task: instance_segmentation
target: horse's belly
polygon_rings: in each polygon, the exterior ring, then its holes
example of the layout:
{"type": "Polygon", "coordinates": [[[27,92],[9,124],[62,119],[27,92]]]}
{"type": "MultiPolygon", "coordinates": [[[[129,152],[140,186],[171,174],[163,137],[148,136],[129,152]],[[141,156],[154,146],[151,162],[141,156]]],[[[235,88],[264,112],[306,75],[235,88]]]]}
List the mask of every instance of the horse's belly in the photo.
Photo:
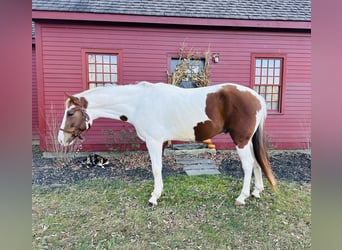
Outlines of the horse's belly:
{"type": "Polygon", "coordinates": [[[194,129],[190,129],[192,128],[188,129],[182,130],[179,131],[169,138],[169,140],[173,140],[188,141],[195,141],[195,138],[194,129]]]}
{"type": "Polygon", "coordinates": [[[193,115],[185,116],[186,118],[182,120],[178,120],[172,124],[170,124],[170,129],[169,140],[194,141],[196,140],[195,132],[195,129],[198,125],[199,124],[205,121],[209,120],[209,119],[205,114],[201,114],[196,117],[193,115]]]}

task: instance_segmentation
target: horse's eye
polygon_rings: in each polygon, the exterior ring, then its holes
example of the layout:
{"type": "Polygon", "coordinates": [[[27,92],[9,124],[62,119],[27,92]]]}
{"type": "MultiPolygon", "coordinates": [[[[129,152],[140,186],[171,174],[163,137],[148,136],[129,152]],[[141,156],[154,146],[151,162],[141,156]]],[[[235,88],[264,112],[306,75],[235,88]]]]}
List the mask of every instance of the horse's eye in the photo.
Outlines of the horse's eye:
{"type": "Polygon", "coordinates": [[[68,117],[72,116],[74,113],[70,111],[68,111],[67,114],[68,117]]]}

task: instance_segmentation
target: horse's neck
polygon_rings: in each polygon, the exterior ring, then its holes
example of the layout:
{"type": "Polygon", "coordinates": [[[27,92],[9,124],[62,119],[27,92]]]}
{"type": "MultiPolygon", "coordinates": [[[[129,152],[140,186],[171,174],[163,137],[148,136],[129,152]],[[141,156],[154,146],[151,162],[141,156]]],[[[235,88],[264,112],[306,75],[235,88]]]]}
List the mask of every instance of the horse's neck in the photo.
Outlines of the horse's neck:
{"type": "Polygon", "coordinates": [[[84,92],[83,96],[87,99],[88,103],[87,113],[91,118],[92,121],[98,118],[103,118],[120,119],[120,116],[124,115],[129,117],[135,109],[136,106],[135,103],[140,98],[136,96],[141,94],[141,91],[137,91],[137,89],[132,86],[120,86],[116,87],[104,87],[84,92]]]}

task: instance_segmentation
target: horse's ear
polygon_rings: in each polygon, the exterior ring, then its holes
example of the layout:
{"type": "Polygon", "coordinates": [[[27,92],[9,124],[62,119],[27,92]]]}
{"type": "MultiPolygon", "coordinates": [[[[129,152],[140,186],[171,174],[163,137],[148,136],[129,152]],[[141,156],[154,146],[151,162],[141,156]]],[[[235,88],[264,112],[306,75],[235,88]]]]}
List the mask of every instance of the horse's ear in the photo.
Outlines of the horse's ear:
{"type": "Polygon", "coordinates": [[[64,92],[65,97],[68,98],[73,99],[73,96],[72,95],[67,93],[68,92],[64,92]]]}
{"type": "Polygon", "coordinates": [[[64,92],[66,93],[64,93],[65,95],[68,99],[66,102],[66,106],[69,107],[70,107],[71,104],[80,105],[80,100],[78,98],[68,94],[69,93],[64,92]]]}
{"type": "Polygon", "coordinates": [[[88,106],[88,100],[87,102],[86,98],[82,97],[80,97],[81,108],[82,107],[86,109],[88,106]]]}

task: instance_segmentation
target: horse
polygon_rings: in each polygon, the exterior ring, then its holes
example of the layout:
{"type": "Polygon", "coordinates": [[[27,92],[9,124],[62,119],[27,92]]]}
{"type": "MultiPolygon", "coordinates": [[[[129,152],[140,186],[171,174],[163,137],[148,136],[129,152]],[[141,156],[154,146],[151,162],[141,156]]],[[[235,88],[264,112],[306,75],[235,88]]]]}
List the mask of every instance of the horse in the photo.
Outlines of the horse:
{"type": "Polygon", "coordinates": [[[138,137],[146,143],[152,166],[154,181],[154,188],[149,201],[150,206],[155,206],[163,191],[162,166],[162,154],[164,142],[171,140],[184,141],[202,141],[211,138],[220,133],[229,133],[234,143],[241,162],[244,174],[242,190],[235,201],[235,205],[245,205],[245,199],[250,196],[250,186],[253,170],[255,179],[255,185],[252,194],[255,198],[260,198],[260,194],[264,187],[262,176],[263,172],[272,188],[277,191],[276,182],[269,161],[263,129],[267,113],[266,104],[264,98],[246,86],[230,83],[217,84],[199,88],[182,88],[164,83],[152,83],[143,81],[136,84],[116,85],[89,89],[74,95],[66,95],[65,109],[58,136],[59,144],[66,146],[72,144],[76,138],[81,138],[82,133],[91,128],[92,122],[98,118],[109,118],[131,123],[135,127],[138,137]]]}

